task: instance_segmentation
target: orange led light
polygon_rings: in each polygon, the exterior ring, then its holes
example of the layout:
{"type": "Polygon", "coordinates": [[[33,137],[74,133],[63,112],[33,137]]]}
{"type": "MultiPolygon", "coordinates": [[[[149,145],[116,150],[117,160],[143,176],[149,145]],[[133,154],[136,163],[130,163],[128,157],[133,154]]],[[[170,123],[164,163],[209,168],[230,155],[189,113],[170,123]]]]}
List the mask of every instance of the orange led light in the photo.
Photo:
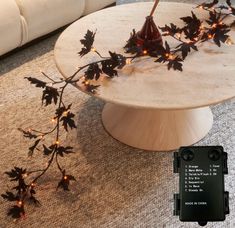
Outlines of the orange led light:
{"type": "Polygon", "coordinates": [[[172,55],[170,54],[168,58],[168,59],[173,60],[174,59],[174,55],[172,55]]]}
{"type": "Polygon", "coordinates": [[[66,112],[63,112],[63,116],[65,116],[65,118],[68,114],[68,111],[64,111],[66,112]]]}
{"type": "Polygon", "coordinates": [[[67,180],[69,178],[66,176],[64,176],[64,180],[67,180]]]}
{"type": "Polygon", "coordinates": [[[55,144],[58,145],[61,143],[58,141],[56,141],[55,144]]]}
{"type": "Polygon", "coordinates": [[[208,34],[208,38],[210,39],[214,37],[210,34],[208,34]]]}
{"type": "Polygon", "coordinates": [[[22,201],[18,201],[18,205],[21,206],[22,206],[23,202],[22,201]]]}
{"type": "Polygon", "coordinates": [[[89,85],[89,81],[85,81],[85,85],[89,85]]]}
{"type": "Polygon", "coordinates": [[[145,55],[148,53],[147,50],[144,50],[143,53],[145,55]]]}

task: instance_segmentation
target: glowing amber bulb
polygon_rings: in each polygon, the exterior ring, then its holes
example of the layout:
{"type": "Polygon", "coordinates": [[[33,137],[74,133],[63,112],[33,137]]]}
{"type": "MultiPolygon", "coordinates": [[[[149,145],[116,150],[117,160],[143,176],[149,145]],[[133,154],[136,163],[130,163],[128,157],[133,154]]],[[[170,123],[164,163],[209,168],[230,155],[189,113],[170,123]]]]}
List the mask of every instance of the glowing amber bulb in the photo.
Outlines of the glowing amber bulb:
{"type": "Polygon", "coordinates": [[[68,115],[68,111],[64,111],[63,113],[63,117],[64,115],[65,117],[68,115]]]}
{"type": "Polygon", "coordinates": [[[64,176],[64,180],[67,180],[69,178],[66,176],[64,176]]]}
{"type": "Polygon", "coordinates": [[[213,36],[210,34],[208,34],[208,38],[211,39],[213,36]]]}
{"type": "Polygon", "coordinates": [[[174,55],[170,54],[168,58],[168,59],[173,60],[174,59],[174,55]]]}
{"type": "Polygon", "coordinates": [[[53,123],[57,122],[56,121],[56,118],[52,118],[51,121],[53,123]]]}
{"type": "Polygon", "coordinates": [[[92,46],[91,51],[96,52],[96,48],[93,47],[92,46]]]}
{"type": "Polygon", "coordinates": [[[31,187],[35,187],[35,183],[31,183],[31,187]]]}
{"type": "Polygon", "coordinates": [[[18,205],[21,206],[22,206],[23,202],[22,201],[18,201],[18,205]]]}
{"type": "Polygon", "coordinates": [[[144,50],[143,53],[145,55],[148,53],[147,50],[144,50]]]}
{"type": "Polygon", "coordinates": [[[58,145],[61,143],[58,141],[56,141],[55,144],[58,145]]]}
{"type": "Polygon", "coordinates": [[[168,57],[169,57],[169,53],[166,53],[165,56],[168,57]]]}

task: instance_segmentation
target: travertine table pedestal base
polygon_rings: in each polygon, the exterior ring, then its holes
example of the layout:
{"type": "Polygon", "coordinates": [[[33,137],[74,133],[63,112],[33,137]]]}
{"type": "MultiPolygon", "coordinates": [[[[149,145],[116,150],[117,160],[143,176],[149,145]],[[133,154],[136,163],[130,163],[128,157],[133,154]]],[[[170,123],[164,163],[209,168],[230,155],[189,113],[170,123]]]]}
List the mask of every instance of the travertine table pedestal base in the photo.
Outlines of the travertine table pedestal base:
{"type": "Polygon", "coordinates": [[[204,138],[211,128],[213,123],[213,116],[209,107],[193,109],[175,110],[139,109],[116,105],[109,103],[105,105],[102,115],[103,124],[105,128],[113,137],[121,142],[133,147],[146,150],[157,151],[168,151],[177,149],[182,146],[188,146],[193,144],[204,138]]]}

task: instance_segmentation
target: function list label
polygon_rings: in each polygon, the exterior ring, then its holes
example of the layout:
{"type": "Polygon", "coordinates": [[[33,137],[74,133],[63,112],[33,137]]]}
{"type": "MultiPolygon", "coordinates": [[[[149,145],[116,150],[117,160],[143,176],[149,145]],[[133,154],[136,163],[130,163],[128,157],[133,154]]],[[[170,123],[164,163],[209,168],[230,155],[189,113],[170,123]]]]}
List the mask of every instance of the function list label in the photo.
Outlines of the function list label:
{"type": "Polygon", "coordinates": [[[218,165],[212,164],[214,165],[209,165],[209,167],[205,169],[197,165],[185,165],[185,170],[184,187],[184,191],[193,193],[194,192],[204,192],[205,178],[203,177],[215,177],[217,176],[220,165],[218,165]]]}

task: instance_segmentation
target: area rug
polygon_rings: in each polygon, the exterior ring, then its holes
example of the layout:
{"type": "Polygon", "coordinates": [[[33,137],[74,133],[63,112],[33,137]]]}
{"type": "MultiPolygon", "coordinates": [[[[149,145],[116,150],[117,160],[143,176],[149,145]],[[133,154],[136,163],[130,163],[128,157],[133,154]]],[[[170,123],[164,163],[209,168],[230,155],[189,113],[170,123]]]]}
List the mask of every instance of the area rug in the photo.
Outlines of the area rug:
{"type": "MultiPolygon", "coordinates": [[[[172,152],[147,152],[126,146],[110,137],[103,128],[101,121],[101,113],[104,103],[84,94],[70,86],[66,93],[66,100],[73,104],[73,110],[76,114],[77,129],[64,136],[63,142],[75,147],[75,153],[60,161],[64,167],[78,179],[71,185],[71,192],[55,191],[60,175],[55,167],[51,167],[47,175],[42,178],[38,184],[38,197],[42,205],[36,209],[33,205],[28,207],[26,219],[16,223],[10,218],[5,215],[9,204],[0,198],[0,228],[11,227],[43,227],[108,228],[162,228],[198,227],[196,223],[186,224],[179,222],[178,218],[173,216],[173,194],[178,191],[178,176],[173,174],[172,161],[172,152]]],[[[30,168],[45,167],[46,159],[38,151],[31,160],[27,156],[29,142],[23,138],[17,128],[35,128],[44,130],[50,127],[50,121],[54,111],[53,107],[45,108],[41,107],[41,90],[30,85],[24,78],[28,76],[43,78],[40,73],[42,69],[52,77],[56,78],[60,77],[53,59],[53,48],[59,33],[49,38],[16,53],[0,61],[0,146],[1,150],[0,165],[0,189],[1,193],[12,187],[4,172],[15,166],[21,166],[30,168]]],[[[224,223],[209,223],[208,227],[226,227],[231,228],[235,227],[235,184],[234,180],[235,170],[235,99],[222,104],[212,107],[214,118],[214,125],[208,135],[196,145],[222,145],[228,153],[229,175],[225,176],[226,188],[230,193],[230,214],[224,223]]]]}

